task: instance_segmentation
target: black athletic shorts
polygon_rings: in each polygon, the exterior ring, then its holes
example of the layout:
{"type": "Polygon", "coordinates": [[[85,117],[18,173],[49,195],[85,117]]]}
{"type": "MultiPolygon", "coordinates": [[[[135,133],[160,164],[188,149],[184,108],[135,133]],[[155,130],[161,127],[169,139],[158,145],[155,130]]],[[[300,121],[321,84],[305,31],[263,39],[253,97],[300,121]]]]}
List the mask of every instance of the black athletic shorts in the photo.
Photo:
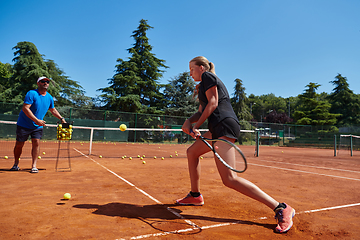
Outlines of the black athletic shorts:
{"type": "Polygon", "coordinates": [[[230,118],[226,118],[216,125],[216,126],[208,130],[212,133],[212,137],[213,139],[222,137],[223,136],[230,137],[228,138],[238,139],[238,138],[240,135],[240,130],[241,128],[238,122],[234,119],[229,117],[230,118]]]}
{"type": "Polygon", "coordinates": [[[16,135],[16,140],[20,142],[24,142],[27,141],[27,140],[30,135],[32,139],[41,139],[41,138],[43,134],[43,128],[34,129],[30,129],[22,127],[18,125],[17,124],[16,135]]]}

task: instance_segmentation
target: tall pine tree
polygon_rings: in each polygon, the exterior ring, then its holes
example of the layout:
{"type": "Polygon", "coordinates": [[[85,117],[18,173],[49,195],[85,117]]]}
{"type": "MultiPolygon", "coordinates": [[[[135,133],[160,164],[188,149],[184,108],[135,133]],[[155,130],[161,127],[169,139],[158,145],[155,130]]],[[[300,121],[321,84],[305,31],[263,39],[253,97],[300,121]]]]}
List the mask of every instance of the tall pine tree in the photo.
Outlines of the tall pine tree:
{"type": "Polygon", "coordinates": [[[335,80],[329,82],[335,86],[332,93],[328,97],[329,101],[332,105],[330,111],[331,112],[337,114],[342,114],[338,118],[338,125],[342,126],[345,125],[349,125],[360,124],[360,101],[359,97],[350,90],[348,82],[346,77],[341,76],[339,73],[335,78],[335,80]]]}
{"type": "Polygon", "coordinates": [[[235,82],[234,92],[233,97],[231,100],[232,105],[234,110],[236,114],[240,121],[241,120],[250,121],[252,117],[249,106],[246,104],[248,104],[248,100],[246,96],[245,89],[243,86],[242,80],[238,78],[234,80],[235,82]]]}
{"type": "Polygon", "coordinates": [[[133,47],[128,49],[130,56],[128,61],[124,61],[122,58],[117,59],[116,72],[114,76],[109,81],[110,86],[98,89],[104,93],[100,96],[105,104],[104,108],[111,110],[131,112],[158,113],[165,107],[165,100],[163,95],[160,91],[161,85],[157,82],[162,76],[164,71],[160,68],[167,68],[165,61],[157,58],[155,56],[152,52],[152,47],[149,42],[146,32],[153,27],[147,24],[147,20],[142,19],[137,30],[135,30],[131,36],[136,40],[133,47]]]}

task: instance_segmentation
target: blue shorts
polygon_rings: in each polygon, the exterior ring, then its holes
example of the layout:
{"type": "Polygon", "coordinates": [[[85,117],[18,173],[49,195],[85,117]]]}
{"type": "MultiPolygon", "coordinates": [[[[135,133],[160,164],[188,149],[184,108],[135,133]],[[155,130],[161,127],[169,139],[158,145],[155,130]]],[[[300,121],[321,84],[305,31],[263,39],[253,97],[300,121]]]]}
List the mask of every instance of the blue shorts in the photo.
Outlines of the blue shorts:
{"type": "Polygon", "coordinates": [[[29,136],[30,135],[32,139],[41,139],[41,138],[43,134],[43,128],[34,129],[30,129],[22,127],[18,125],[17,124],[16,135],[16,140],[20,142],[26,142],[29,136]]]}

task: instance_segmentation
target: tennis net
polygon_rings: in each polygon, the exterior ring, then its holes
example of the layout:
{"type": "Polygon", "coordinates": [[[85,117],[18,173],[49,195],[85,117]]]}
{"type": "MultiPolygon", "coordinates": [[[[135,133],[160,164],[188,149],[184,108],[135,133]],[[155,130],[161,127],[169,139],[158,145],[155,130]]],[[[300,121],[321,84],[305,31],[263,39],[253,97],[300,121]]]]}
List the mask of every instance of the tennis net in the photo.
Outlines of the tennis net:
{"type": "Polygon", "coordinates": [[[352,156],[353,156],[354,151],[359,151],[360,149],[360,136],[352,135],[340,135],[340,141],[338,147],[339,149],[338,154],[342,153],[349,154],[352,156]]]}
{"type": "MultiPolygon", "coordinates": [[[[69,140],[71,145],[75,145],[81,148],[84,153],[91,155],[94,153],[97,148],[102,148],[102,144],[110,144],[115,145],[118,143],[143,143],[156,144],[160,143],[165,144],[191,144],[194,140],[193,138],[186,134],[178,127],[173,129],[167,128],[160,128],[156,129],[152,128],[129,128],[125,131],[121,131],[117,128],[79,126],[73,125],[72,129],[73,129],[71,140],[69,140]]],[[[47,124],[44,128],[40,146],[41,157],[47,158],[50,157],[56,157],[58,153],[59,143],[57,139],[57,129],[58,125],[54,124],[47,124]]],[[[0,156],[13,156],[12,152],[15,145],[16,137],[16,122],[10,121],[0,121],[0,156]]],[[[250,140],[246,143],[251,145],[254,144],[254,148],[256,148],[255,142],[255,130],[241,130],[241,135],[250,140]]],[[[27,141],[22,156],[30,158],[31,154],[26,154],[31,151],[31,143],[27,141]]],[[[107,151],[103,154],[109,156],[118,157],[116,151],[107,151]]],[[[202,129],[199,131],[207,131],[207,129],[202,129]]]]}

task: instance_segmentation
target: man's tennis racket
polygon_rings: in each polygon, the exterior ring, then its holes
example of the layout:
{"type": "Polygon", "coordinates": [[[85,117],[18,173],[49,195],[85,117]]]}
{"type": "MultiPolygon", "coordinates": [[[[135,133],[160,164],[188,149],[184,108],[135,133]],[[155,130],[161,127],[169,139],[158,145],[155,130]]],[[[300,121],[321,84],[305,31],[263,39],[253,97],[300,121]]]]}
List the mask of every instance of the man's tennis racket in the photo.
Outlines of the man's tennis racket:
{"type": "MultiPolygon", "coordinates": [[[[234,144],[231,142],[224,139],[211,139],[205,138],[200,135],[196,137],[201,139],[214,153],[217,158],[227,167],[231,170],[238,173],[242,173],[246,171],[247,167],[247,162],[245,157],[241,150],[234,144]],[[221,149],[217,149],[211,145],[210,146],[209,142],[221,142],[226,144],[226,148],[230,150],[234,150],[235,154],[235,162],[233,163],[229,163],[224,160],[221,156],[223,151],[221,149]]],[[[223,147],[225,148],[224,144],[223,147]]]]}

